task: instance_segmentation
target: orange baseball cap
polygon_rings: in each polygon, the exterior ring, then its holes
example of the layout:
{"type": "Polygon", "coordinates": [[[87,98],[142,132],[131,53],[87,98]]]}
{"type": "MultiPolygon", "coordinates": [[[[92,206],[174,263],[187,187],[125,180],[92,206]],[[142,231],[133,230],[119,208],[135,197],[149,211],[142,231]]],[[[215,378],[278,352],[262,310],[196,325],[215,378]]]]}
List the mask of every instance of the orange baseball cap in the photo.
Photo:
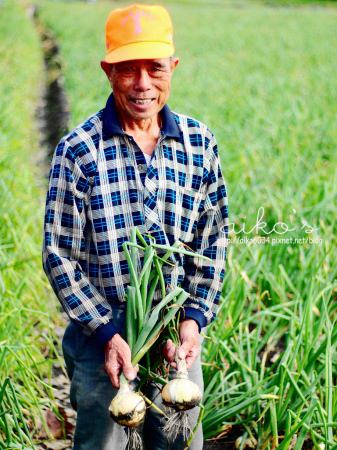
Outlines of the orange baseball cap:
{"type": "Polygon", "coordinates": [[[174,52],[173,35],[173,25],[168,11],[163,7],[159,5],[150,5],[134,4],[127,7],[116,9],[111,11],[107,19],[105,29],[107,52],[105,58],[101,61],[101,65],[104,71],[108,64],[137,59],[151,59],[164,58],[172,56],[174,52]]]}

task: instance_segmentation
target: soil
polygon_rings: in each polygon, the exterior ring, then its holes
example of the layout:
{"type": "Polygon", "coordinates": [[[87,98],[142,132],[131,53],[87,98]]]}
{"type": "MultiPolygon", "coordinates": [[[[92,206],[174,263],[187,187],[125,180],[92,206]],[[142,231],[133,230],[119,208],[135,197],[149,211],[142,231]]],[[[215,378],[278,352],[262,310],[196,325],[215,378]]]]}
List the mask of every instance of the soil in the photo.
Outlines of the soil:
{"type": "Polygon", "coordinates": [[[57,42],[51,31],[46,28],[39,19],[39,10],[37,6],[31,6],[28,12],[34,22],[35,27],[40,39],[43,54],[45,69],[45,84],[42,90],[41,97],[41,101],[37,111],[37,119],[40,131],[40,146],[44,149],[46,149],[47,163],[51,160],[55,148],[61,138],[68,133],[69,113],[68,101],[65,93],[63,75],[62,63],[57,42]]]}

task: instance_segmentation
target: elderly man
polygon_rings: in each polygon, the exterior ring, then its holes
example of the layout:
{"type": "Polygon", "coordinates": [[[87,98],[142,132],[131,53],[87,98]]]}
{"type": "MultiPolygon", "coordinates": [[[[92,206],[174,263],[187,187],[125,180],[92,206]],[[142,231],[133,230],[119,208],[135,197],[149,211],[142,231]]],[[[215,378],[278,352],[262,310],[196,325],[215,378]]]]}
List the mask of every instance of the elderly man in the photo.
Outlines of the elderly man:
{"type": "MultiPolygon", "coordinates": [[[[224,276],[227,236],[227,199],[214,136],[204,124],[192,118],[172,112],[167,105],[172,76],[179,59],[173,56],[172,23],[166,10],[160,6],[133,5],[110,12],[106,25],[107,54],[101,65],[109,80],[112,91],[105,108],[90,117],[61,140],[55,151],[51,166],[46,206],[43,266],[52,286],[70,320],[63,339],[63,351],[71,383],[70,398],[78,414],[73,449],[90,450],[125,449],[125,431],[109,417],[108,407],[119,386],[119,376],[122,371],[130,381],[136,377],[138,371],[131,365],[130,350],[124,339],[125,293],[130,278],[121,243],[129,239],[132,227],[137,226],[144,235],[151,233],[158,243],[172,245],[177,239],[210,259],[211,263],[180,255],[176,256],[177,264],[164,274],[166,284],[172,286],[180,284],[190,295],[184,306],[184,314],[180,324],[181,345],[178,351],[169,340],[164,350],[165,358],[172,363],[176,350],[186,359],[190,378],[203,387],[200,357],[200,331],[215,318],[224,276]]],[[[162,431],[163,419],[150,407],[143,426],[143,436],[146,449],[183,449],[184,444],[182,436],[170,443],[162,431]]],[[[202,450],[202,431],[200,426],[190,448],[202,450]]],[[[192,425],[196,424],[198,407],[189,412],[192,425]]],[[[159,402],[158,390],[154,385],[150,396],[159,402]]]]}

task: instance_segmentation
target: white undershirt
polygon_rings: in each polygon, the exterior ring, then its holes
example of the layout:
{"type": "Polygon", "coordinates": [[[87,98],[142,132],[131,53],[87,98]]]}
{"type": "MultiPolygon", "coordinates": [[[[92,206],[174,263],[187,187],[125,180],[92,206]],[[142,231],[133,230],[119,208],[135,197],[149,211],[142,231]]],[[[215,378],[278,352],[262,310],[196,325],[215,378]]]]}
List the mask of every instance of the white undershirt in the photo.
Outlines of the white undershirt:
{"type": "Polygon", "coordinates": [[[147,165],[149,165],[150,161],[152,155],[149,155],[143,152],[147,165]]]}

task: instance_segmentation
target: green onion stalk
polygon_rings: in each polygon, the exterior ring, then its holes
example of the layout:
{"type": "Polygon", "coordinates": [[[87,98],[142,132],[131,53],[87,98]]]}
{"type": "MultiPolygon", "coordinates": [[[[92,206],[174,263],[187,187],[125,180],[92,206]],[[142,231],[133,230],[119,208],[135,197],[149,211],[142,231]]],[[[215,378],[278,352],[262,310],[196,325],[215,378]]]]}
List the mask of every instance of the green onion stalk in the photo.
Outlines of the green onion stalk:
{"type": "MultiPolygon", "coordinates": [[[[166,264],[171,264],[169,259],[173,253],[180,253],[192,256],[196,254],[183,248],[183,244],[178,241],[171,246],[159,245],[154,242],[154,238],[149,235],[149,244],[136,227],[131,231],[131,240],[123,243],[123,249],[130,275],[130,281],[126,293],[126,339],[131,351],[131,361],[133,366],[137,365],[157,341],[166,328],[176,317],[189,295],[184,289],[178,286],[167,292],[162,267],[166,264]],[[161,300],[155,304],[154,295],[159,286],[162,296],[161,300]],[[140,253],[144,254],[142,267],[138,271],[138,262],[140,253]],[[164,256],[159,256],[158,250],[165,251],[164,256]]],[[[142,441],[137,429],[144,421],[146,409],[146,402],[155,407],[140,391],[136,392],[122,373],[120,377],[120,388],[110,405],[109,410],[113,419],[119,424],[126,427],[128,438],[128,448],[137,450],[142,448],[142,441]]],[[[142,375],[149,376],[150,369],[142,375]]],[[[202,259],[209,259],[199,255],[202,259]]]]}

